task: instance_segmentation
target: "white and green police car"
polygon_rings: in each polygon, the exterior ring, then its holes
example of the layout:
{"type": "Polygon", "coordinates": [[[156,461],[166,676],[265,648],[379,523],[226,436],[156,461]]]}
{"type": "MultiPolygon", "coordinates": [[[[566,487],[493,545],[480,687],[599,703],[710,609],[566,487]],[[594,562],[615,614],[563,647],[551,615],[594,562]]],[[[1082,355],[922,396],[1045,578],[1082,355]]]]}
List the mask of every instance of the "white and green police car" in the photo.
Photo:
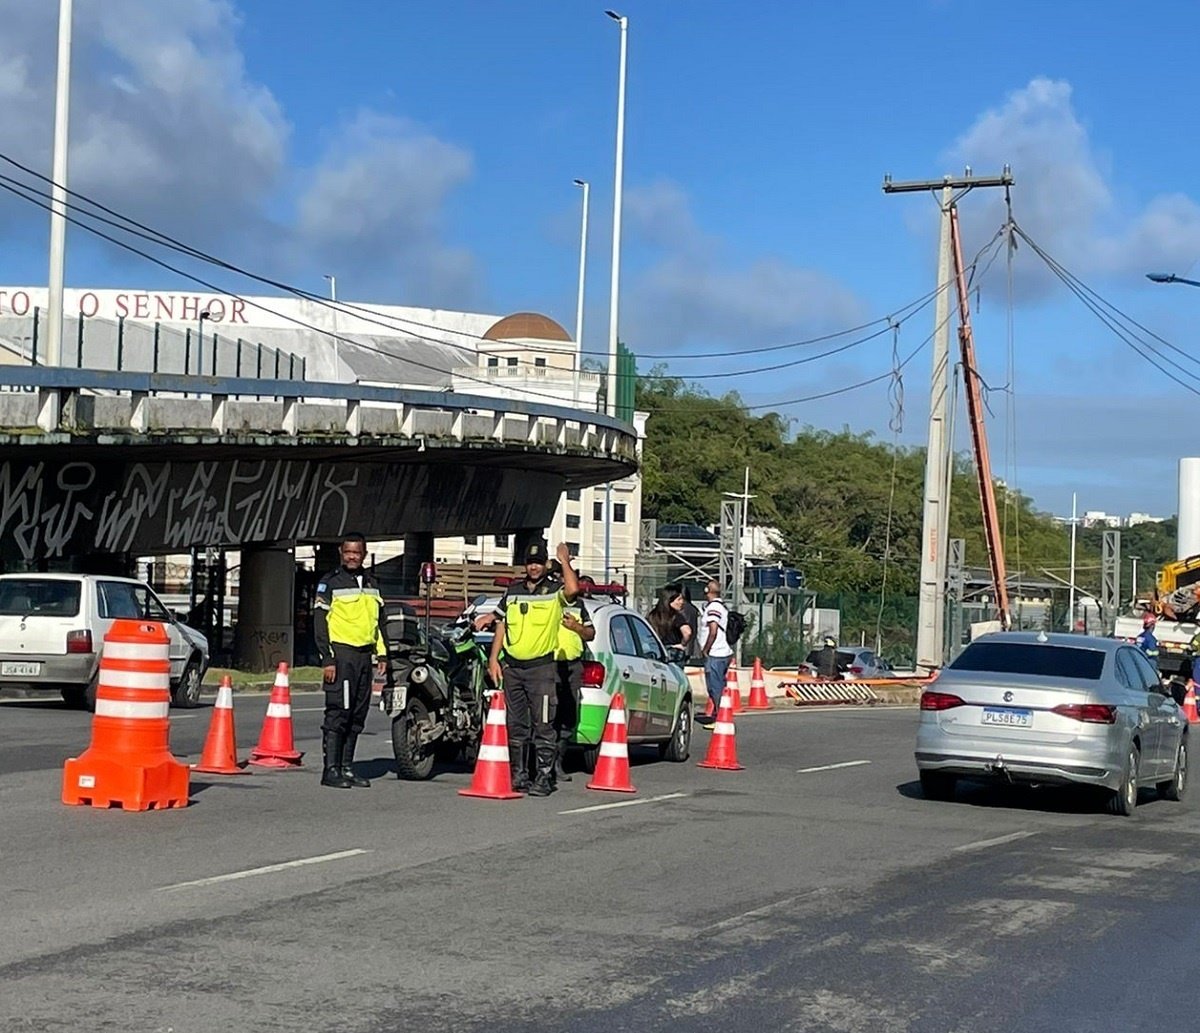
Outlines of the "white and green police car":
{"type": "Polygon", "coordinates": [[[585,653],[580,715],[573,742],[581,750],[585,771],[594,770],[612,696],[620,691],[625,701],[628,743],[657,745],[661,758],[676,762],[688,760],[693,723],[693,694],[683,667],[668,661],[667,652],[648,622],[635,612],[615,602],[592,597],[584,600],[597,633],[585,653]]]}

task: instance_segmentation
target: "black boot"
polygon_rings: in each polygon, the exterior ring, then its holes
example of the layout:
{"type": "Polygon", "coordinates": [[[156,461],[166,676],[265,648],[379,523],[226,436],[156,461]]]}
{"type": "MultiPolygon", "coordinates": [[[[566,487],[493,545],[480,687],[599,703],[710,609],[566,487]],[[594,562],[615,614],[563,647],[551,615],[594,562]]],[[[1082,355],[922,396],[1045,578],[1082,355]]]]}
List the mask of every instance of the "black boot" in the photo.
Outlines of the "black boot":
{"type": "Polygon", "coordinates": [[[523,743],[517,743],[509,742],[510,762],[510,772],[513,792],[527,793],[530,788],[530,783],[526,751],[523,743]]]}
{"type": "Polygon", "coordinates": [[[354,732],[348,732],[343,740],[339,769],[343,777],[348,780],[353,787],[370,787],[370,782],[366,779],[356,775],[353,770],[352,765],[358,734],[354,732]]]}
{"type": "Polygon", "coordinates": [[[321,782],[322,786],[347,789],[351,788],[353,783],[342,774],[340,766],[343,736],[335,732],[326,731],[323,738],[324,764],[321,782]]]}
{"type": "Polygon", "coordinates": [[[565,763],[567,748],[567,744],[565,739],[559,739],[557,745],[555,763],[553,768],[554,782],[560,780],[566,782],[572,781],[572,775],[566,770],[565,763]]]}
{"type": "Polygon", "coordinates": [[[535,747],[536,763],[536,772],[534,780],[528,791],[529,796],[544,797],[548,796],[556,789],[553,782],[556,748],[553,744],[539,744],[535,747]]]}

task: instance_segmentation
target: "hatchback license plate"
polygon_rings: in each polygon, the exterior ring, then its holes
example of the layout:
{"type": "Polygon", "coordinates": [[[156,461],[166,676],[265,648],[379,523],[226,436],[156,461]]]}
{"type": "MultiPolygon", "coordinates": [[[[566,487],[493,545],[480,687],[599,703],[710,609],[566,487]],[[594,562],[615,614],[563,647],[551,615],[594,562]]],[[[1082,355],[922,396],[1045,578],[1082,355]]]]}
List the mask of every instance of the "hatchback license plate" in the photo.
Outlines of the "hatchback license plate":
{"type": "Polygon", "coordinates": [[[12,677],[35,677],[41,675],[41,662],[2,662],[0,666],[0,675],[12,677]]]}
{"type": "Polygon", "coordinates": [[[1021,727],[1030,727],[1032,723],[1032,711],[1019,709],[984,708],[982,718],[982,723],[986,724],[1021,727]]]}

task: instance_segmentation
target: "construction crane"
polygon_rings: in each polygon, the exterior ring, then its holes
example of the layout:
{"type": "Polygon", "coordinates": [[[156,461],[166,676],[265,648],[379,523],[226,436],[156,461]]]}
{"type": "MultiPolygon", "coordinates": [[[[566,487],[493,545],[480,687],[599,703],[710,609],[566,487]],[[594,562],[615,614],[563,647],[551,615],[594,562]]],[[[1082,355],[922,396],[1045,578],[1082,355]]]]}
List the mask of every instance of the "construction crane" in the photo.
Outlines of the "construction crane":
{"type": "Polygon", "coordinates": [[[952,247],[960,315],[959,334],[966,396],[985,538],[1000,624],[1005,631],[1011,628],[1011,620],[1003,540],[1001,536],[984,419],[979,375],[977,369],[970,315],[969,296],[961,246],[957,206],[952,206],[950,211],[952,247]]]}

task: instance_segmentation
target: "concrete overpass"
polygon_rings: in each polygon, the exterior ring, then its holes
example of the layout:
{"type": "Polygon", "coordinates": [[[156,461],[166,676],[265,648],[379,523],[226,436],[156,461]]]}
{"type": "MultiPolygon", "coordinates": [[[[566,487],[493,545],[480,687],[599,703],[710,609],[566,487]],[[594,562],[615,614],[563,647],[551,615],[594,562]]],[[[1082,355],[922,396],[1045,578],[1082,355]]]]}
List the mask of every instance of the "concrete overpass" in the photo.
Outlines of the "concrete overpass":
{"type": "Polygon", "coordinates": [[[406,578],[415,586],[415,565],[432,554],[433,535],[510,532],[518,547],[549,524],[562,492],[625,477],[637,470],[636,437],[631,427],[596,412],[449,392],[298,381],[0,365],[0,564],[6,570],[84,567],[127,557],[214,548],[242,550],[238,642],[292,627],[294,561],[290,551],[297,543],[331,543],[352,529],[377,538],[405,538],[406,578]]]}

